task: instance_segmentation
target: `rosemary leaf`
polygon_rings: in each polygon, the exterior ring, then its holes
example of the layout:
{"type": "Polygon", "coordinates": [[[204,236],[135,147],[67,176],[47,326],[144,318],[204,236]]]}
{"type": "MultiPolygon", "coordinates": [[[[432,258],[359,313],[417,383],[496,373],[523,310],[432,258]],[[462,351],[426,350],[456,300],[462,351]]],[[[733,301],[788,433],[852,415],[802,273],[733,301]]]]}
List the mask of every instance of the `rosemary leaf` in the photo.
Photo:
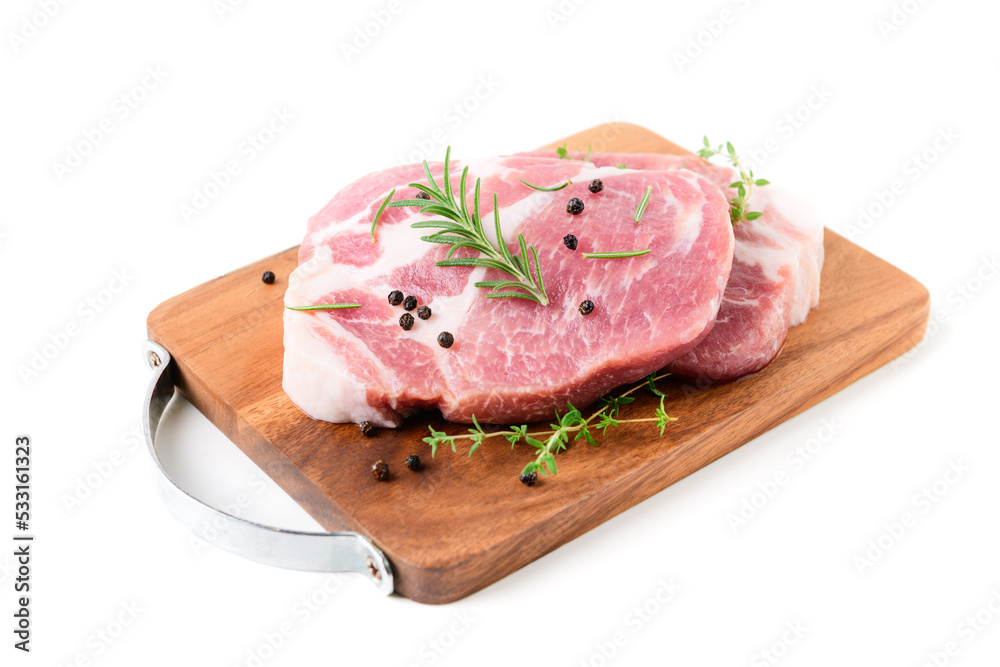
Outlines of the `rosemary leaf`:
{"type": "Polygon", "coordinates": [[[557,191],[563,189],[568,186],[572,184],[572,181],[568,179],[563,183],[559,185],[552,187],[547,188],[535,185],[528,182],[523,179],[520,179],[523,184],[535,190],[540,191],[546,192],[557,191]]]}
{"type": "Polygon", "coordinates": [[[320,304],[316,305],[295,307],[291,306],[286,306],[286,309],[298,311],[306,311],[329,310],[359,308],[362,304],[352,303],[335,303],[333,304],[320,304]]]}
{"type": "Polygon", "coordinates": [[[635,213],[634,218],[635,224],[639,223],[646,209],[652,190],[652,186],[648,186],[646,191],[641,200],[635,213]]]}
{"type": "Polygon", "coordinates": [[[581,253],[584,258],[608,259],[613,258],[623,258],[639,256],[647,254],[652,251],[649,248],[644,250],[630,251],[608,252],[581,253]]]}
{"type": "Polygon", "coordinates": [[[373,245],[376,241],[375,236],[376,226],[382,214],[397,190],[393,189],[382,203],[376,213],[372,221],[371,228],[371,237],[373,245]]]}

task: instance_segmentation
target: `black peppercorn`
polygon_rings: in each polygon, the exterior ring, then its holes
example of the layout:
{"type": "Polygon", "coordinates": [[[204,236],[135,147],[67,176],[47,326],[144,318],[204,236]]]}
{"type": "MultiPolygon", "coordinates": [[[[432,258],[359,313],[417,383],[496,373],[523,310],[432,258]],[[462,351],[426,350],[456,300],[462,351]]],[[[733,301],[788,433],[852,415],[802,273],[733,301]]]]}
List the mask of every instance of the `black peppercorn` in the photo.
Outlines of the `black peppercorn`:
{"type": "Polygon", "coordinates": [[[417,315],[420,319],[425,320],[429,319],[431,317],[432,313],[431,309],[427,306],[420,306],[417,311],[417,315]]]}
{"type": "Polygon", "coordinates": [[[361,421],[358,425],[362,434],[367,437],[374,437],[377,433],[377,429],[371,422],[367,421],[361,421]]]}
{"type": "Polygon", "coordinates": [[[603,183],[601,179],[595,179],[590,182],[588,187],[591,193],[600,193],[603,189],[603,183]]]}
{"type": "Polygon", "coordinates": [[[579,308],[579,312],[583,315],[589,315],[594,309],[594,303],[590,300],[585,300],[580,304],[579,308]]]}
{"type": "Polygon", "coordinates": [[[583,212],[584,208],[584,203],[581,199],[577,198],[571,198],[567,204],[567,212],[574,215],[578,215],[583,212]]]}
{"type": "Polygon", "coordinates": [[[268,270],[263,273],[262,277],[262,281],[266,284],[273,284],[275,281],[275,274],[268,270]]]}
{"type": "Polygon", "coordinates": [[[380,460],[373,464],[371,469],[373,477],[379,482],[388,480],[390,471],[388,464],[381,460],[380,460]]]}
{"type": "Polygon", "coordinates": [[[410,311],[417,307],[417,300],[415,296],[409,295],[403,301],[403,306],[405,310],[410,311]]]}
{"type": "Polygon", "coordinates": [[[409,455],[405,460],[405,465],[411,470],[415,471],[419,469],[421,465],[420,457],[416,455],[409,455]]]}
{"type": "Polygon", "coordinates": [[[537,472],[532,472],[527,474],[520,474],[519,478],[521,482],[527,486],[533,486],[536,482],[538,477],[537,472]]]}
{"type": "Polygon", "coordinates": [[[422,191],[416,195],[417,200],[418,199],[429,200],[432,198],[428,194],[422,191]]]}
{"type": "Polygon", "coordinates": [[[399,319],[399,323],[402,329],[409,331],[413,326],[415,321],[412,315],[408,313],[404,313],[399,319]]]}
{"type": "Polygon", "coordinates": [[[578,246],[578,240],[576,236],[571,234],[567,234],[563,239],[563,242],[566,247],[571,250],[576,250],[578,246]]]}
{"type": "Polygon", "coordinates": [[[402,303],[404,296],[402,292],[398,290],[394,290],[389,293],[388,297],[388,301],[391,305],[396,306],[402,303]]]}
{"type": "Polygon", "coordinates": [[[445,331],[438,334],[437,341],[440,346],[444,348],[449,348],[453,345],[454,341],[454,336],[449,332],[445,331]]]}

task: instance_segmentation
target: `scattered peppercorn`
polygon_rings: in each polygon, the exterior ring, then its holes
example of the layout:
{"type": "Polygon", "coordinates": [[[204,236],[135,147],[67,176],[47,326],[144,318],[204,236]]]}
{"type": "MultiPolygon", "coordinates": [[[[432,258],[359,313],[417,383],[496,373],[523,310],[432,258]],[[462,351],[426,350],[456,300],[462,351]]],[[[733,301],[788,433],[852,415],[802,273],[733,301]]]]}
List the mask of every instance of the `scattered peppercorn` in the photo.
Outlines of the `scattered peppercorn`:
{"type": "Polygon", "coordinates": [[[589,315],[594,309],[594,303],[590,300],[585,300],[580,304],[579,308],[579,312],[583,315],[589,315]]]}
{"type": "Polygon", "coordinates": [[[449,348],[453,345],[454,341],[454,336],[449,332],[445,331],[438,334],[437,341],[440,346],[444,348],[449,348]]]}
{"type": "Polygon", "coordinates": [[[595,179],[590,182],[588,187],[591,193],[600,193],[603,189],[603,183],[601,179],[595,179]]]}
{"type": "Polygon", "coordinates": [[[527,486],[533,486],[536,482],[538,477],[537,472],[532,472],[527,474],[520,474],[519,478],[521,482],[527,486]]]}
{"type": "Polygon", "coordinates": [[[578,240],[576,236],[571,234],[567,234],[563,239],[563,242],[566,247],[571,250],[576,250],[578,246],[578,240]]]}
{"type": "Polygon", "coordinates": [[[388,480],[390,471],[388,464],[381,460],[379,460],[373,464],[371,469],[373,477],[380,482],[388,480]]]}
{"type": "Polygon", "coordinates": [[[361,421],[358,425],[362,434],[367,437],[374,437],[377,433],[377,429],[371,422],[367,421],[361,421]]]}
{"type": "Polygon", "coordinates": [[[412,315],[408,313],[404,313],[399,319],[399,323],[402,329],[409,331],[413,326],[415,321],[412,315]]]}
{"type": "Polygon", "coordinates": [[[405,298],[403,302],[403,306],[405,310],[410,311],[417,307],[417,300],[415,296],[410,295],[405,298]]]}
{"type": "Polygon", "coordinates": [[[410,470],[415,471],[419,469],[421,465],[420,457],[416,455],[409,455],[405,460],[405,464],[410,470]]]}
{"type": "Polygon", "coordinates": [[[400,305],[403,301],[404,296],[402,292],[398,290],[394,290],[388,294],[388,301],[391,305],[396,306],[400,305]]]}
{"type": "Polygon", "coordinates": [[[422,191],[416,195],[417,200],[418,199],[429,200],[432,198],[428,194],[422,191]]]}
{"type": "Polygon", "coordinates": [[[567,212],[574,215],[578,215],[583,212],[584,208],[584,203],[581,199],[577,198],[571,198],[567,204],[567,212]]]}
{"type": "Polygon", "coordinates": [[[273,284],[275,281],[275,274],[268,270],[263,273],[262,277],[262,281],[266,284],[273,284]]]}
{"type": "Polygon", "coordinates": [[[420,306],[417,311],[417,315],[420,319],[425,320],[429,319],[431,317],[432,313],[431,309],[427,306],[420,306]]]}

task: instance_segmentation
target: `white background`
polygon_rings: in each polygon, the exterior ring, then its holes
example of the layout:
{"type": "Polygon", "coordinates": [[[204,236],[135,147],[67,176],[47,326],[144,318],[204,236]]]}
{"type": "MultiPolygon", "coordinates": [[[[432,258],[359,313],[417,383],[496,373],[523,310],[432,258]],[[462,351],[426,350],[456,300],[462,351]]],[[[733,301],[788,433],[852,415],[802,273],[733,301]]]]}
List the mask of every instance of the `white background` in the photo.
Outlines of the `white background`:
{"type": "MultiPolygon", "coordinates": [[[[356,36],[389,2],[177,3],[8,1],[0,14],[0,264],[2,275],[2,540],[11,533],[13,441],[22,432],[33,437],[33,640],[30,656],[12,649],[12,561],[8,547],[0,549],[2,664],[996,665],[1000,659],[1000,505],[996,325],[1000,292],[994,261],[1000,247],[996,178],[1000,6],[990,1],[402,2],[366,44],[356,36]],[[697,147],[704,133],[746,153],[772,146],[758,173],[819,204],[833,228],[925,283],[933,297],[932,314],[942,322],[904,361],[883,368],[684,481],[489,588],[451,606],[433,607],[377,595],[366,582],[255,565],[191,539],[164,510],[135,435],[148,372],[139,358],[146,314],[161,300],[299,242],[306,220],[340,188],[361,174],[412,159],[436,127],[444,141],[428,146],[430,158],[442,158],[445,142],[461,157],[527,150],[609,120],[634,121],[687,147],[697,147]],[[241,172],[199,214],[184,220],[181,204],[190,204],[229,159],[241,172]],[[251,161],[241,144],[267,126],[276,108],[295,116],[251,161]],[[760,507],[746,524],[733,529],[730,516],[753,498],[760,507]],[[753,495],[780,471],[789,479],[769,498],[753,495]],[[815,456],[798,467],[788,454],[814,440],[815,456]],[[681,588],[668,603],[656,600],[663,579],[681,588]],[[916,522],[893,538],[887,528],[911,512],[916,522]],[[916,497],[938,481],[934,503],[916,497]],[[286,622],[293,633],[279,642],[273,636],[286,622]],[[88,153],[66,171],[71,150],[88,153]],[[942,482],[952,463],[967,470],[942,482]],[[302,598],[321,601],[306,617],[302,598]]],[[[163,440],[169,468],[199,496],[221,506],[244,493],[252,500],[244,516],[296,528],[317,526],[189,405],[172,412],[163,440]]]]}

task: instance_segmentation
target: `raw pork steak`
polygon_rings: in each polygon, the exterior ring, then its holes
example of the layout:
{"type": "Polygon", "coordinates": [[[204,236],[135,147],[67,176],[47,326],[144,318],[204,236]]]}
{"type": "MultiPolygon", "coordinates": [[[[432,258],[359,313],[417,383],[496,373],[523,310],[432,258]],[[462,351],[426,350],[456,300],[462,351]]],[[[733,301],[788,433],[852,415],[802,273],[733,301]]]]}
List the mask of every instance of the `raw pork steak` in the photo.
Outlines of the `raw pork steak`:
{"type": "MultiPolygon", "coordinates": [[[[685,376],[716,382],[730,381],[761,370],[778,355],[790,327],[800,324],[819,300],[820,274],[824,258],[823,224],[811,208],[786,191],[772,184],[751,191],[748,210],[764,212],[759,219],[742,222],[735,227],[736,246],[734,264],[717,321],[711,332],[699,346],[669,365],[669,370],[685,376]]],[[[724,191],[727,200],[735,196],[735,190],[727,187],[739,177],[730,169],[709,164],[701,158],[659,154],[595,154],[589,156],[596,165],[626,164],[630,169],[674,170],[684,168],[704,175],[724,191]]],[[[523,154],[533,156],[552,156],[551,150],[523,154]]],[[[568,157],[579,159],[586,155],[581,152],[571,152],[568,157]]]]}
{"type": "MultiPolygon", "coordinates": [[[[610,389],[645,376],[693,349],[713,325],[731,269],[734,240],[725,199],[714,183],[692,171],[631,171],[551,158],[509,157],[470,163],[470,182],[482,178],[483,220],[492,221],[492,192],[499,196],[503,236],[514,253],[518,232],[537,249],[550,305],[513,298],[490,299],[474,282],[507,277],[494,269],[436,266],[449,247],[419,240],[428,230],[410,228],[413,222],[431,219],[414,208],[386,208],[378,224],[377,243],[370,242],[369,227],[377,208],[393,188],[397,199],[413,199],[418,191],[406,184],[425,180],[421,165],[404,166],[368,175],[346,187],[311,220],[284,301],[289,307],[345,301],[362,304],[359,309],[318,311],[285,311],[283,388],[296,405],[315,418],[335,422],[367,421],[393,427],[411,412],[438,407],[448,420],[461,422],[512,423],[551,417],[554,409],[564,410],[568,401],[582,408],[610,389]],[[387,295],[397,289],[432,308],[432,316],[405,332],[398,323],[404,308],[388,304],[387,295]],[[652,252],[638,257],[611,259],[584,258],[582,253],[648,249],[652,252]],[[574,184],[556,192],[540,192],[523,185],[519,179],[547,188],[572,178],[574,184]],[[632,218],[648,186],[653,190],[640,224],[632,218]],[[580,215],[568,214],[567,201],[574,196],[586,202],[580,215]],[[447,350],[437,344],[437,335],[445,330],[453,334],[455,343],[447,350]],[[586,186],[593,178],[603,178],[603,191],[591,194],[586,186]],[[594,312],[583,316],[577,308],[585,299],[594,302],[594,312]],[[567,233],[579,237],[575,252],[562,243],[567,233]]],[[[451,179],[457,185],[462,165],[451,163],[451,179]]],[[[440,185],[443,164],[431,164],[431,172],[440,185]]]]}

